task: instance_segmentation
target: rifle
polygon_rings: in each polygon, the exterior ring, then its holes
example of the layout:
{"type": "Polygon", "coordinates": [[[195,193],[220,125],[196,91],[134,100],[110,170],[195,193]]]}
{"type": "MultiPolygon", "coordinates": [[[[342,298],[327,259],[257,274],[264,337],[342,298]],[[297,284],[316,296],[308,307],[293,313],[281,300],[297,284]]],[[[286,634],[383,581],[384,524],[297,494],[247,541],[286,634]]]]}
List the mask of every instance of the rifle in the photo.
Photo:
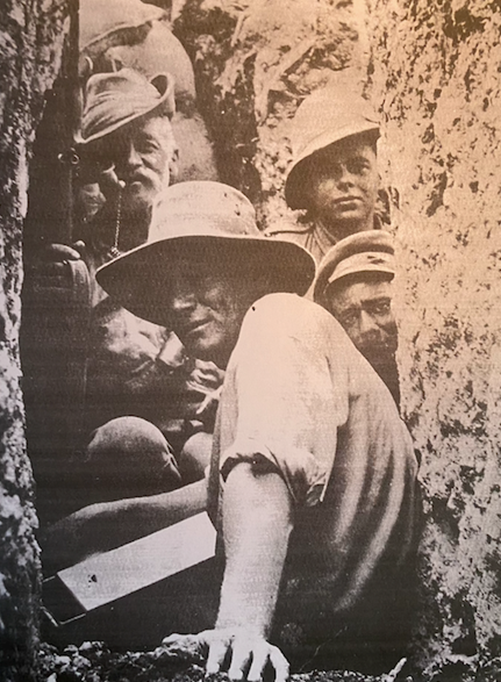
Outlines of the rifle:
{"type": "Polygon", "coordinates": [[[49,245],[55,243],[70,245],[74,242],[74,189],[79,167],[79,159],[74,146],[74,138],[80,122],[80,87],[78,73],[78,26],[79,0],[67,0],[69,28],[63,48],[61,70],[51,90],[47,92],[43,116],[37,131],[30,168],[29,210],[25,224],[25,281],[23,291],[23,323],[21,331],[21,345],[29,453],[32,459],[38,491],[38,510],[42,520],[52,520],[68,512],[66,505],[74,495],[66,490],[76,484],[74,453],[82,446],[85,397],[88,329],[91,309],[89,272],[83,260],[47,263],[43,256],[49,245]]]}

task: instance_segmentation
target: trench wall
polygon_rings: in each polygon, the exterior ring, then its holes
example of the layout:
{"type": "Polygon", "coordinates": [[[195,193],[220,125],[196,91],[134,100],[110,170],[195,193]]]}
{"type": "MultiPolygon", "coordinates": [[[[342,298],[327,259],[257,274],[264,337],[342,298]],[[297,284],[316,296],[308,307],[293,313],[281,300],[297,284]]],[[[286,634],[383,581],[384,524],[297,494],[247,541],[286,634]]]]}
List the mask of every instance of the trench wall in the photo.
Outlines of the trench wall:
{"type": "Polygon", "coordinates": [[[38,644],[39,552],[34,535],[37,524],[34,503],[34,485],[26,451],[19,346],[19,332],[21,319],[22,253],[22,228],[28,201],[28,168],[36,126],[41,117],[44,93],[50,86],[59,67],[67,14],[66,2],[55,0],[3,0],[0,10],[0,72],[2,76],[0,99],[0,402],[0,676],[2,680],[31,680],[35,673],[36,653],[38,644]]]}
{"type": "Polygon", "coordinates": [[[467,666],[476,660],[500,656],[501,580],[499,570],[501,550],[501,314],[501,44],[501,8],[498,3],[481,0],[391,0],[368,0],[371,94],[383,113],[382,168],[386,183],[393,188],[392,222],[398,236],[399,282],[396,288],[400,336],[399,360],[404,414],[422,459],[421,474],[425,504],[425,522],[421,553],[422,607],[416,641],[422,667],[430,672],[437,665],[467,666]]]}

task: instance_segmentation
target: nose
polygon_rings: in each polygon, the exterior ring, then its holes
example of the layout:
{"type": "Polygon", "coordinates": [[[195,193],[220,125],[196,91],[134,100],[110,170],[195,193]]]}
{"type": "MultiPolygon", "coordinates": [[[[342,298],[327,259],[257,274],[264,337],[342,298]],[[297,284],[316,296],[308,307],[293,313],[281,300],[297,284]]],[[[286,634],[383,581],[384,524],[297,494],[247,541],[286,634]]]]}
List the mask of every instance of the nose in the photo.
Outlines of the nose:
{"type": "Polygon", "coordinates": [[[354,186],[354,178],[352,173],[344,165],[340,165],[338,172],[337,182],[338,180],[338,186],[343,188],[350,187],[354,186]]]}
{"type": "Polygon", "coordinates": [[[182,276],[178,276],[174,273],[172,273],[169,290],[168,301],[170,310],[173,315],[183,317],[195,308],[197,300],[195,295],[194,288],[188,279],[182,276]]]}
{"type": "Polygon", "coordinates": [[[125,152],[124,159],[125,165],[130,168],[136,168],[142,165],[142,160],[141,156],[135,147],[134,143],[131,139],[128,144],[127,148],[125,152]]]}
{"type": "Polygon", "coordinates": [[[359,334],[362,340],[366,342],[374,342],[380,339],[381,330],[374,317],[364,310],[361,309],[359,319],[359,334]]]}

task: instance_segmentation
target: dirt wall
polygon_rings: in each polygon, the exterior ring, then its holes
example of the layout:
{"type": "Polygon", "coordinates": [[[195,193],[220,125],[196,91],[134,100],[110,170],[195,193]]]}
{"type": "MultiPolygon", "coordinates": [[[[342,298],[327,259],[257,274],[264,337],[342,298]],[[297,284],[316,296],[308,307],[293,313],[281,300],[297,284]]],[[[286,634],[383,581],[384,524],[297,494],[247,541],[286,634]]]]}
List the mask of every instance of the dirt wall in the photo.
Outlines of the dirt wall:
{"type": "Polygon", "coordinates": [[[429,671],[444,662],[464,668],[483,658],[500,655],[501,584],[499,574],[501,547],[501,474],[500,470],[501,416],[501,353],[500,346],[501,260],[500,197],[501,187],[501,14],[499,4],[482,0],[406,1],[369,0],[372,95],[384,113],[382,148],[385,181],[395,189],[392,219],[399,237],[399,284],[397,291],[400,331],[399,359],[404,412],[422,460],[421,475],[425,497],[426,520],[421,552],[423,604],[418,642],[423,666],[429,671]]]}
{"type": "Polygon", "coordinates": [[[308,94],[334,79],[354,87],[359,74],[346,76],[345,67],[356,67],[364,62],[367,44],[359,40],[360,28],[364,23],[364,8],[362,0],[332,2],[328,0],[263,0],[251,2],[235,2],[224,0],[186,0],[176,16],[174,31],[186,48],[194,64],[199,104],[214,141],[220,179],[242,190],[257,206],[260,224],[264,228],[279,221],[294,222],[297,215],[287,208],[283,196],[285,172],[292,158],[289,141],[290,123],[299,105],[308,94]]]}
{"type": "Polygon", "coordinates": [[[28,166],[35,128],[42,111],[44,93],[51,83],[60,63],[63,35],[66,18],[66,3],[58,1],[4,0],[0,10],[0,71],[2,78],[0,101],[0,421],[0,674],[2,680],[29,680],[33,674],[37,642],[37,618],[39,583],[39,555],[34,536],[36,525],[31,469],[26,455],[19,352],[19,328],[21,316],[20,294],[22,282],[22,228],[27,209],[28,166]]]}

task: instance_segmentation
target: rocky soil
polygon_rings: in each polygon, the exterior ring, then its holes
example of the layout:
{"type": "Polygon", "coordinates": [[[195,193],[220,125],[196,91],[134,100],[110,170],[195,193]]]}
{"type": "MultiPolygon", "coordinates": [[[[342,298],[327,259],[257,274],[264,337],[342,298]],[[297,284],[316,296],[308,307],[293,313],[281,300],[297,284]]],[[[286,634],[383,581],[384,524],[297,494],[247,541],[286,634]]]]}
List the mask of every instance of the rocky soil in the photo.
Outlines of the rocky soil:
{"type": "MultiPolygon", "coordinates": [[[[167,682],[198,682],[205,679],[202,656],[195,648],[183,651],[162,646],[148,652],[113,653],[101,642],[85,642],[79,648],[72,645],[59,652],[55,648],[45,645],[42,652],[39,675],[42,682],[167,682]]],[[[293,674],[292,680],[299,682],[392,682],[397,677],[388,675],[376,677],[355,672],[341,671],[317,671],[306,674],[293,674]]],[[[229,679],[223,674],[212,676],[215,682],[229,679]]]]}
{"type": "MultiPolygon", "coordinates": [[[[197,682],[206,679],[202,655],[195,647],[183,650],[173,647],[161,646],[151,651],[118,653],[111,651],[103,642],[85,642],[79,647],[71,645],[61,650],[46,644],[42,647],[38,676],[39,682],[197,682]]],[[[459,655],[439,667],[429,669],[426,675],[413,672],[404,658],[397,662],[392,670],[384,674],[375,676],[353,671],[337,670],[322,671],[316,670],[305,673],[292,673],[290,682],[499,682],[501,678],[501,657],[480,664],[476,656],[468,657],[459,655]]],[[[227,682],[227,675],[221,674],[212,676],[214,682],[227,682]]]]}

